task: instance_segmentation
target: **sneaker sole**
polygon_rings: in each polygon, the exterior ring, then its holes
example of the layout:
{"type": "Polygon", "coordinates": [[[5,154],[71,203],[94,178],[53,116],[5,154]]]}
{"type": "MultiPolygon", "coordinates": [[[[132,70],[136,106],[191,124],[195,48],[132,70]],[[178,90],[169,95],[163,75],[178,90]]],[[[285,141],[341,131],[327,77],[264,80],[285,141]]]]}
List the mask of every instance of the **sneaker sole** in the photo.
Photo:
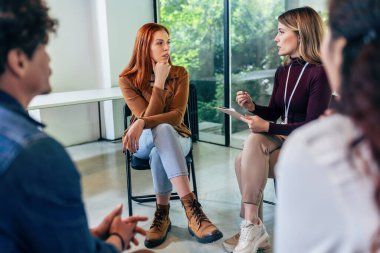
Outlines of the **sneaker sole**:
{"type": "Polygon", "coordinates": [[[211,235],[208,235],[202,238],[196,236],[194,232],[188,226],[188,230],[191,235],[195,237],[198,242],[201,243],[205,244],[207,243],[211,243],[218,240],[222,238],[223,236],[222,232],[219,231],[219,230],[215,233],[211,235]]]}
{"type": "Polygon", "coordinates": [[[164,242],[165,242],[165,241],[167,237],[167,235],[171,229],[171,223],[170,223],[165,235],[162,239],[156,240],[146,240],[145,238],[144,244],[146,248],[152,248],[156,247],[160,245],[164,242]]]}
{"type": "Polygon", "coordinates": [[[228,252],[233,252],[233,251],[237,245],[238,244],[234,245],[231,245],[223,243],[223,245],[224,249],[228,252]]]}
{"type": "MultiPolygon", "coordinates": [[[[238,243],[238,240],[234,241],[236,242],[235,244],[231,243],[227,243],[226,241],[223,242],[223,246],[225,250],[225,251],[230,252],[232,253],[236,247],[238,243]]],[[[258,251],[263,250],[267,250],[271,248],[269,237],[269,234],[268,237],[264,242],[260,243],[258,247],[258,251]]],[[[265,237],[267,236],[265,235],[264,235],[265,237]]]]}
{"type": "MultiPolygon", "coordinates": [[[[260,244],[257,250],[258,251],[263,250],[267,250],[271,248],[271,246],[269,242],[269,239],[265,240],[262,244],[260,244]]],[[[231,252],[232,253],[237,245],[238,244],[234,245],[227,244],[223,242],[223,246],[224,248],[227,252],[231,252]]]]}

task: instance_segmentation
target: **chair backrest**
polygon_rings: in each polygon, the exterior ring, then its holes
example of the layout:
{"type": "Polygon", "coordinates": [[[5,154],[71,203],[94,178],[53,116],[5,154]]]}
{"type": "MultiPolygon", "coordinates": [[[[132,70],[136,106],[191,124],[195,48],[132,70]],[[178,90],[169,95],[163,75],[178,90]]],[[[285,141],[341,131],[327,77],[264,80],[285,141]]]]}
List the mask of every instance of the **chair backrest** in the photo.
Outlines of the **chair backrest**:
{"type": "Polygon", "coordinates": [[[197,101],[198,103],[197,94],[197,90],[195,85],[191,83],[190,82],[189,92],[188,105],[187,110],[189,121],[187,126],[188,126],[192,133],[192,141],[195,142],[200,139],[199,138],[199,134],[198,117],[198,110],[197,101]]]}
{"type": "Polygon", "coordinates": [[[127,129],[128,125],[128,117],[133,115],[132,114],[132,113],[127,104],[125,103],[124,107],[123,108],[123,116],[124,130],[127,129]]]}

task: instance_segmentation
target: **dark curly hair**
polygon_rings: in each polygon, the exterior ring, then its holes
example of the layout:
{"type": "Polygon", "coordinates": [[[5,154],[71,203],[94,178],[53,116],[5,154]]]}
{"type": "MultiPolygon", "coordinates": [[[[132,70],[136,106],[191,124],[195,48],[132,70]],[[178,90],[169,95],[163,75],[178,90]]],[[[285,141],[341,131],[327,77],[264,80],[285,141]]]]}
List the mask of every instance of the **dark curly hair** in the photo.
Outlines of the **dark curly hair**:
{"type": "Polygon", "coordinates": [[[48,44],[49,32],[56,32],[57,20],[51,18],[48,14],[48,9],[44,1],[40,0],[0,0],[0,75],[4,73],[6,65],[7,57],[9,51],[16,48],[20,49],[31,59],[36,49],[39,44],[48,44]]]}
{"type": "MultiPolygon", "coordinates": [[[[380,165],[380,0],[330,0],[329,5],[329,25],[334,39],[338,37],[344,37],[347,42],[343,50],[343,60],[341,70],[342,81],[341,88],[341,101],[338,109],[344,114],[350,117],[362,131],[363,135],[361,139],[369,143],[372,156],[379,167],[380,165]]],[[[380,177],[379,179],[374,198],[380,209],[380,177]]],[[[372,252],[379,248],[380,232],[375,237],[372,252]]]]}

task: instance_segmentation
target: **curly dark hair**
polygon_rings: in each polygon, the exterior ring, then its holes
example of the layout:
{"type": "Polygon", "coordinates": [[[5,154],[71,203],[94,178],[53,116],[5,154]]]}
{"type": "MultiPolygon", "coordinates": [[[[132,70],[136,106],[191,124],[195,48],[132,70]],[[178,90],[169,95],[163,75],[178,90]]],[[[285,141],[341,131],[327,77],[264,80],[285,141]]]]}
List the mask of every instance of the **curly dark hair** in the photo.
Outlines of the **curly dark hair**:
{"type": "MultiPolygon", "coordinates": [[[[343,50],[343,59],[341,71],[342,80],[341,91],[341,101],[338,109],[344,114],[350,117],[362,131],[363,135],[361,139],[369,143],[372,156],[379,167],[380,165],[380,0],[330,0],[329,5],[329,25],[334,39],[338,37],[344,37],[347,42],[343,50]]],[[[374,198],[380,209],[380,179],[379,177],[374,198]]],[[[375,237],[372,252],[379,248],[380,232],[375,237]]]]}
{"type": "Polygon", "coordinates": [[[21,49],[30,59],[32,57],[36,49],[39,44],[48,44],[49,32],[56,32],[57,20],[48,16],[48,9],[44,1],[40,0],[0,0],[0,75],[4,73],[7,59],[8,52],[13,49],[17,48],[21,49]]]}

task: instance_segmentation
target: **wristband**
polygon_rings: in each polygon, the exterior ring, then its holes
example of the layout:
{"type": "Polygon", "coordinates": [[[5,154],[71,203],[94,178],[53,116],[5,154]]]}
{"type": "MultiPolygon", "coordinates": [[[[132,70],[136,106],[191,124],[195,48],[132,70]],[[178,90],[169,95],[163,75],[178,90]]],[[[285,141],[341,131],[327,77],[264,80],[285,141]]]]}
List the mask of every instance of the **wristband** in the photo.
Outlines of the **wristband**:
{"type": "Polygon", "coordinates": [[[125,249],[125,244],[124,240],[120,234],[115,232],[114,233],[110,233],[109,237],[110,236],[115,236],[119,238],[121,243],[122,251],[125,249]]]}

